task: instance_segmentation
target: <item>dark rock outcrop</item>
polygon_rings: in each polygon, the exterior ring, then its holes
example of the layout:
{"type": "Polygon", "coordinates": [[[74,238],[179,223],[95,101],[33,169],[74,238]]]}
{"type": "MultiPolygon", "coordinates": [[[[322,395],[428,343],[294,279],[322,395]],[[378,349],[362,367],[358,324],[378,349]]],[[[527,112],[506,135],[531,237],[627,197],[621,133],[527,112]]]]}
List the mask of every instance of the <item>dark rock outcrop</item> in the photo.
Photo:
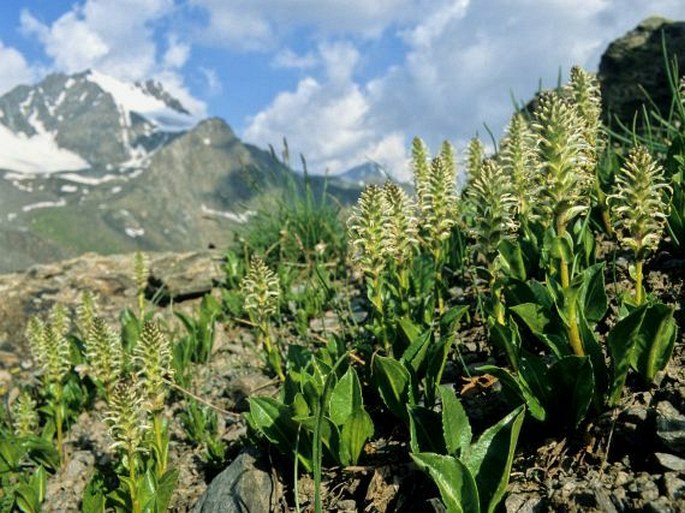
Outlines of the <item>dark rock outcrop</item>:
{"type": "Polygon", "coordinates": [[[662,114],[666,115],[670,109],[672,95],[668,84],[662,42],[662,35],[670,58],[676,59],[681,72],[685,71],[685,22],[675,22],[659,17],[650,17],[620,38],[611,43],[601,58],[598,75],[601,85],[604,107],[605,120],[614,125],[616,117],[627,126],[631,126],[635,112],[641,110],[644,104],[649,110],[656,106],[662,114]]]}

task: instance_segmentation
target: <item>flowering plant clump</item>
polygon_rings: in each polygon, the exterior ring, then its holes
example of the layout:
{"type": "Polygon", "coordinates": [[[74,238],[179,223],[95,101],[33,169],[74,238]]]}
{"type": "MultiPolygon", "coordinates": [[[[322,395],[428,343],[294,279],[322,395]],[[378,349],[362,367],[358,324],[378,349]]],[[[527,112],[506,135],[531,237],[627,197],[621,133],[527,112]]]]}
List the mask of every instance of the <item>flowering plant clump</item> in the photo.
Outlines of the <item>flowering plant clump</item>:
{"type": "Polygon", "coordinates": [[[642,267],[646,255],[657,248],[664,234],[669,208],[667,198],[672,193],[672,189],[665,180],[663,167],[653,158],[645,147],[637,146],[631,150],[624,164],[617,175],[614,191],[608,198],[614,228],[622,245],[633,251],[635,262],[635,275],[636,283],[635,300],[638,305],[643,301],[642,283],[643,279],[642,267]]]}

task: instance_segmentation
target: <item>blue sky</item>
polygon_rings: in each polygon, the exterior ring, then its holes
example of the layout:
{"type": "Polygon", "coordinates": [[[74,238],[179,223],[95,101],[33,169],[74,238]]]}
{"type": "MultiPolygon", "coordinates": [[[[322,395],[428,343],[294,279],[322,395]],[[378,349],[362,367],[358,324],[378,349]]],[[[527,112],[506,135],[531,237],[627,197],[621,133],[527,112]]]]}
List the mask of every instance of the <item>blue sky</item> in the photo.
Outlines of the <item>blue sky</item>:
{"type": "Polygon", "coordinates": [[[32,83],[53,71],[72,72],[93,68],[126,80],[158,79],[195,113],[224,117],[242,139],[264,147],[271,143],[277,148],[286,136],[292,151],[304,153],[312,170],[337,172],[369,160],[377,161],[397,176],[405,174],[409,141],[417,134],[435,149],[444,138],[460,147],[477,132],[483,137],[485,122],[499,138],[511,112],[511,94],[522,100],[529,99],[539,84],[554,85],[560,68],[565,75],[573,63],[595,72],[605,46],[649,15],[658,14],[674,19],[685,19],[685,3],[681,0],[24,0],[6,0],[0,3],[0,95],[21,83],[32,83]]]}

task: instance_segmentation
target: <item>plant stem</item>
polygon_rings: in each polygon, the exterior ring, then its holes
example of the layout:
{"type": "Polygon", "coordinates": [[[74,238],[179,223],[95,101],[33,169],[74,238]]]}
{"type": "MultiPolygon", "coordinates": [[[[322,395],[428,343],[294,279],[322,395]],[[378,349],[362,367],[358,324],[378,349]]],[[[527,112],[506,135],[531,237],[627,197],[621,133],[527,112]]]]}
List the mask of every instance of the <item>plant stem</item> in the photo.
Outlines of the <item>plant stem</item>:
{"type": "Polygon", "coordinates": [[[62,388],[60,383],[55,383],[55,407],[54,405],[55,422],[57,441],[57,448],[59,457],[60,467],[64,465],[65,461],[65,457],[63,439],[63,420],[62,411],[63,407],[62,402],[62,388]]]}
{"type": "MultiPolygon", "coordinates": [[[[583,346],[578,326],[578,319],[576,301],[574,296],[568,303],[566,312],[568,323],[568,336],[571,347],[575,355],[580,356],[585,356],[585,352],[583,346]]],[[[562,257],[559,265],[561,282],[565,297],[568,299],[570,295],[570,282],[569,265],[567,261],[562,257]]],[[[561,222],[556,222],[557,236],[563,237],[567,231],[561,222]]]]}
{"type": "Polygon", "coordinates": [[[635,264],[635,271],[636,279],[635,288],[636,286],[635,295],[635,301],[638,306],[643,303],[643,293],[642,295],[643,287],[643,258],[637,258],[635,264]]]}
{"type": "Polygon", "coordinates": [[[569,339],[574,353],[578,356],[585,356],[585,352],[583,346],[580,336],[578,325],[576,302],[574,298],[568,305],[567,313],[569,325],[569,339]]]}
{"type": "Polygon", "coordinates": [[[262,338],[267,354],[267,358],[269,363],[281,381],[285,381],[285,376],[282,369],[280,356],[277,352],[277,350],[272,343],[267,323],[262,323],[260,330],[262,334],[262,338]]]}
{"type": "Polygon", "coordinates": [[[163,442],[163,424],[162,413],[160,412],[153,416],[153,427],[155,435],[155,441],[159,458],[157,472],[158,477],[160,477],[166,472],[168,451],[166,446],[163,442]]]}
{"type": "Polygon", "coordinates": [[[129,443],[127,448],[127,452],[129,472],[129,491],[131,499],[132,509],[132,513],[140,513],[141,511],[140,505],[138,501],[136,486],[136,475],[135,452],[129,443]]]}

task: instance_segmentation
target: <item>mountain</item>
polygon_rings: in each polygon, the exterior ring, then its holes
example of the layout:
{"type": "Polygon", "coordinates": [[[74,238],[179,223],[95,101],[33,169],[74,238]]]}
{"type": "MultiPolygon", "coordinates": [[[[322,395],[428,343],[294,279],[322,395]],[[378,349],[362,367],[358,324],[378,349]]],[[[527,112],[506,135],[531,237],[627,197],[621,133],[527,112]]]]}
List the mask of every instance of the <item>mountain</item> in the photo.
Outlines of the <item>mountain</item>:
{"type": "Polygon", "coordinates": [[[255,205],[286,178],[300,179],[265,151],[240,141],[223,119],[197,119],[158,82],[128,84],[93,70],[73,75],[53,74],[34,86],[18,86],[0,98],[0,272],[23,269],[32,264],[76,255],[86,251],[114,253],[138,250],[192,250],[229,243],[236,227],[247,219],[255,205]]]}
{"type": "Polygon", "coordinates": [[[382,184],[389,179],[388,175],[380,165],[374,162],[368,162],[354,167],[336,176],[335,179],[343,183],[348,183],[360,187],[372,184],[382,184]]]}

